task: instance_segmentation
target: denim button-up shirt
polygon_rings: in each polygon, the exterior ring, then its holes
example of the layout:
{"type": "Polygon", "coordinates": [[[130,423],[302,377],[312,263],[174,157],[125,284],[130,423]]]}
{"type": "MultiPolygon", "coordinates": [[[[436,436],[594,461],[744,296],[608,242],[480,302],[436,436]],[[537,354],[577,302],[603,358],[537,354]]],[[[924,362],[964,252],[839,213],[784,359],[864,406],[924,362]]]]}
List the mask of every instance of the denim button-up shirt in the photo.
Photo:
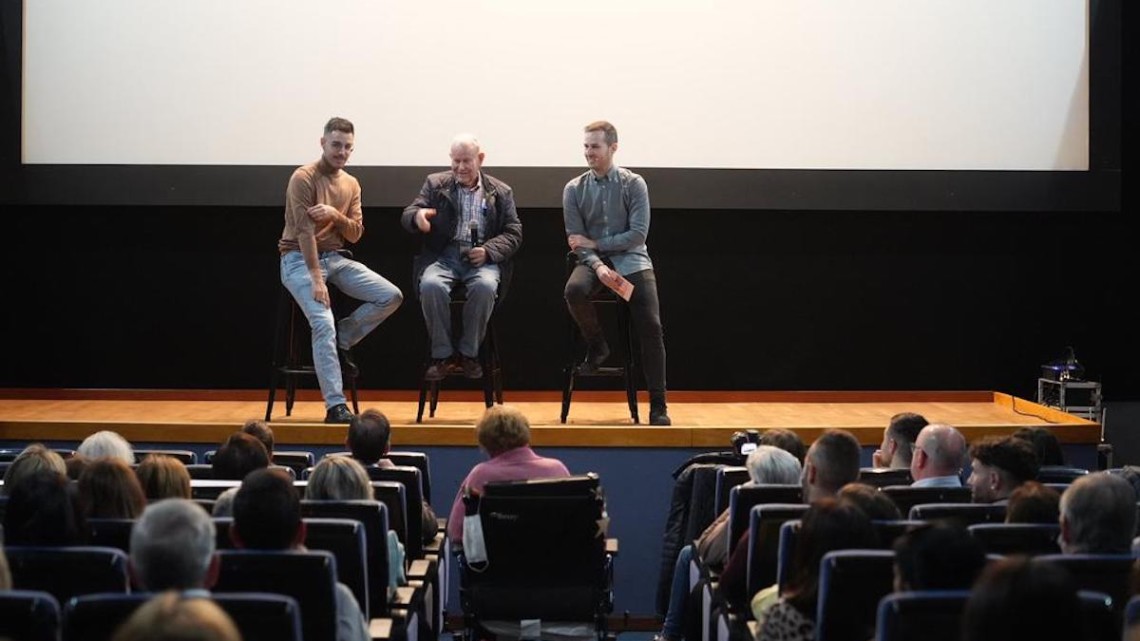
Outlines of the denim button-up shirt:
{"type": "Polygon", "coordinates": [[[643,178],[629,170],[613,166],[605,176],[600,178],[588,171],[566,184],[563,196],[564,225],[567,235],[579,234],[594,240],[598,246],[596,250],[580,249],[576,252],[581,263],[593,269],[604,259],[612,264],[615,270],[624,275],[653,268],[646,243],[650,222],[650,207],[647,187],[643,178]]]}

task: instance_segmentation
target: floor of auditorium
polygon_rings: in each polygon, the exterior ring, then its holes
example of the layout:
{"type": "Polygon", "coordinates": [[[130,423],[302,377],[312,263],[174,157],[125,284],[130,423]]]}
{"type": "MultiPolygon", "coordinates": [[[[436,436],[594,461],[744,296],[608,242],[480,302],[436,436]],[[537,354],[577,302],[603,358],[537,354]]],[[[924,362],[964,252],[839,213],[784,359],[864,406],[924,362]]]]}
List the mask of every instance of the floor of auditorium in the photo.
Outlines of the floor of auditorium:
{"type": "MultiPolygon", "coordinates": [[[[736,429],[792,428],[808,441],[827,428],[847,428],[865,445],[880,443],[883,429],[893,414],[904,411],[919,412],[933,422],[946,422],[959,428],[969,439],[988,434],[1007,433],[1026,425],[1048,426],[1065,443],[1097,443],[1101,427],[1094,422],[1000,392],[985,391],[749,392],[671,392],[669,402],[672,427],[648,427],[648,403],[643,394],[638,405],[642,423],[635,426],[621,392],[575,392],[566,425],[560,422],[561,398],[558,392],[507,392],[505,400],[528,415],[536,445],[575,447],[721,447],[736,429]]],[[[265,391],[252,390],[114,390],[0,389],[0,440],[78,440],[99,429],[113,429],[134,442],[217,443],[247,419],[265,416],[265,391]]],[[[394,445],[471,445],[472,428],[484,409],[481,394],[470,390],[444,390],[434,419],[425,411],[423,423],[416,423],[417,395],[414,391],[361,391],[360,408],[380,408],[392,421],[394,445]]],[[[280,393],[271,423],[281,443],[329,445],[343,443],[344,426],[322,424],[324,406],[312,391],[304,390],[288,418],[280,393]]]]}

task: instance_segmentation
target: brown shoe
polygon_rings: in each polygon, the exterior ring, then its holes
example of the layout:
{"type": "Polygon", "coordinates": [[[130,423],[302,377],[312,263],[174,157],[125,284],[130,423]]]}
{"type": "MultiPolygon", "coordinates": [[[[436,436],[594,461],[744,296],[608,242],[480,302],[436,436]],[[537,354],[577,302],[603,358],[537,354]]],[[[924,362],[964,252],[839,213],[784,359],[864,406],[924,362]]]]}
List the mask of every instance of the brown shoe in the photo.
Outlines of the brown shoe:
{"type": "Polygon", "coordinates": [[[449,367],[449,363],[448,359],[432,359],[431,363],[424,373],[424,379],[428,381],[438,381],[444,379],[448,372],[449,367]]]}
{"type": "Polygon", "coordinates": [[[470,379],[478,379],[483,377],[483,370],[478,359],[465,356],[462,356],[461,361],[462,369],[464,376],[470,379]]]}

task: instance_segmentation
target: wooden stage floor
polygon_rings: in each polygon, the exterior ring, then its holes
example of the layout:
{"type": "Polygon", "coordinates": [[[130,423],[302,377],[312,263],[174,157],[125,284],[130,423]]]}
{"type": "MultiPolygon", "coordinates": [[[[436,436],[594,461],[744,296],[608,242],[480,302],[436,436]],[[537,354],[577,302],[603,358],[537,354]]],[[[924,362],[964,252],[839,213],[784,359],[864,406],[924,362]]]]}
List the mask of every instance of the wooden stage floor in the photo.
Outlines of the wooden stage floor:
{"type": "MultiPolygon", "coordinates": [[[[1101,427],[1094,422],[1003,393],[987,391],[745,392],[671,392],[669,410],[674,425],[667,428],[632,424],[622,392],[576,392],[567,425],[561,425],[559,392],[507,392],[507,402],[520,408],[531,420],[533,442],[540,446],[722,448],[734,430],[780,428],[794,429],[808,442],[826,428],[849,429],[865,446],[878,444],[891,415],[904,411],[919,412],[931,421],[954,424],[971,440],[987,434],[1006,434],[1029,424],[1050,427],[1064,443],[1098,443],[1101,427]]],[[[0,389],[0,441],[77,441],[98,430],[111,428],[136,443],[220,443],[245,420],[265,416],[265,392],[253,390],[24,390],[0,389]]],[[[435,418],[416,424],[417,394],[411,391],[361,391],[361,407],[383,410],[392,423],[394,446],[474,446],[473,426],[484,409],[480,392],[443,391],[435,418]]],[[[303,391],[290,417],[284,417],[284,401],[278,400],[271,425],[281,444],[341,445],[345,438],[345,426],[321,424],[325,410],[317,395],[303,391]]],[[[647,397],[641,395],[639,407],[643,422],[648,418],[647,397]]]]}

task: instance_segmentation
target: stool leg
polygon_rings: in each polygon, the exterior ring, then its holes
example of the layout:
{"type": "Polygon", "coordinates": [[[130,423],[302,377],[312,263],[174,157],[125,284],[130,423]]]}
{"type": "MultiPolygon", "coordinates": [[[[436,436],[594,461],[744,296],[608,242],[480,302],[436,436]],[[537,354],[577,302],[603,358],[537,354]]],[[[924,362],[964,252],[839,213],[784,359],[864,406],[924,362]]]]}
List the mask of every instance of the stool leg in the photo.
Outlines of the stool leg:
{"type": "Polygon", "coordinates": [[[434,418],[438,403],[440,387],[440,381],[430,381],[430,394],[429,417],[434,418]]]}
{"type": "Polygon", "coordinates": [[[266,423],[271,420],[273,406],[275,402],[276,392],[280,382],[282,362],[282,343],[286,314],[288,310],[287,306],[290,302],[291,294],[282,286],[280,290],[276,313],[274,321],[273,342],[271,348],[271,372],[265,417],[266,423]]]}
{"type": "Polygon", "coordinates": [[[574,384],[574,369],[572,364],[564,370],[564,379],[562,393],[561,420],[562,425],[566,423],[570,406],[572,393],[574,384]]]}
{"type": "Polygon", "coordinates": [[[416,422],[421,424],[426,401],[429,383],[424,377],[424,373],[421,371],[420,382],[420,386],[418,402],[418,406],[416,422]]]}
{"type": "Polygon", "coordinates": [[[358,395],[357,376],[353,374],[349,376],[350,386],[350,391],[354,414],[358,414],[360,413],[358,401],[358,395]]]}
{"type": "Polygon", "coordinates": [[[634,374],[634,364],[630,313],[627,304],[618,302],[618,315],[620,331],[620,340],[624,354],[624,367],[623,375],[630,414],[634,424],[639,424],[639,412],[637,402],[637,389],[634,374]]]}

